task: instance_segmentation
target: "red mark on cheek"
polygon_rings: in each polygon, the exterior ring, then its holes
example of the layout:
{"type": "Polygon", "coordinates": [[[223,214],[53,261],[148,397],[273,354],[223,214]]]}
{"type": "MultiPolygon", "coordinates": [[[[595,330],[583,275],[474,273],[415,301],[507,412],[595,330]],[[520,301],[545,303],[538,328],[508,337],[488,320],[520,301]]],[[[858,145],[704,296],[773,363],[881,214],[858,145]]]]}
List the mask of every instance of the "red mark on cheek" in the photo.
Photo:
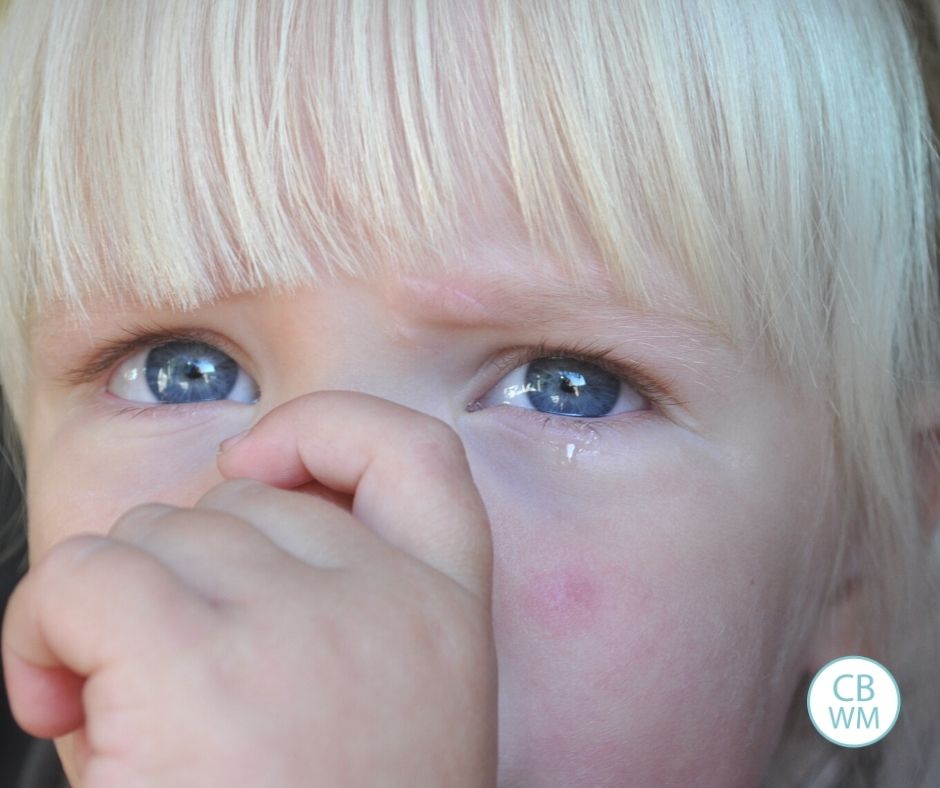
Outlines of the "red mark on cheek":
{"type": "Polygon", "coordinates": [[[521,588],[520,601],[520,614],[543,631],[555,637],[575,637],[590,631],[594,626],[600,606],[601,596],[596,577],[589,571],[580,568],[564,567],[558,569],[533,573],[521,588]]]}

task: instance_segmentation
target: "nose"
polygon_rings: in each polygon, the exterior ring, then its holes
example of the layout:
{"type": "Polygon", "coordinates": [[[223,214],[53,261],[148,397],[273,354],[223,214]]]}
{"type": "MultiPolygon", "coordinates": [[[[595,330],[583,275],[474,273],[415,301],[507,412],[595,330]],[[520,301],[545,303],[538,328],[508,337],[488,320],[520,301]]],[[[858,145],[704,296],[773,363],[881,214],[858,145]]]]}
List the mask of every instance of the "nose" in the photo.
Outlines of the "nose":
{"type": "Polygon", "coordinates": [[[456,369],[450,369],[453,353],[444,333],[421,326],[407,310],[412,304],[399,296],[393,281],[378,277],[370,280],[344,279],[292,292],[269,305],[265,327],[277,340],[260,400],[264,411],[297,397],[318,390],[350,390],[370,394],[436,417],[454,426],[459,405],[454,399],[459,379],[456,369]]]}

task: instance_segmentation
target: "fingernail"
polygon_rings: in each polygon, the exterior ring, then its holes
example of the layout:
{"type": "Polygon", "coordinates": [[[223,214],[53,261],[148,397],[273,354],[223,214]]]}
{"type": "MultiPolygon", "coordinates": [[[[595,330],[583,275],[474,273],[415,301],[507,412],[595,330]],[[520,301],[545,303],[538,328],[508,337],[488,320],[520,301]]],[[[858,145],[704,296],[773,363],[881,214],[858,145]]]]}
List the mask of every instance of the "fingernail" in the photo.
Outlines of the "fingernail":
{"type": "Polygon", "coordinates": [[[232,448],[246,437],[250,431],[249,428],[226,439],[220,443],[217,449],[217,454],[224,453],[232,448]]]}

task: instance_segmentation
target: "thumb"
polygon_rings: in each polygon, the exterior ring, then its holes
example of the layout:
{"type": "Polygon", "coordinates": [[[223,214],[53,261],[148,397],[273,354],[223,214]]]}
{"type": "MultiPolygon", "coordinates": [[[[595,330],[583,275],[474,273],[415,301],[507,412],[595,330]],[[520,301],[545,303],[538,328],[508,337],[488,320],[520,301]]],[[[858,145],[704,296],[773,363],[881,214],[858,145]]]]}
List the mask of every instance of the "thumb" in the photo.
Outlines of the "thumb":
{"type": "Polygon", "coordinates": [[[358,392],[333,390],[314,392],[289,401],[267,413],[250,431],[222,444],[218,460],[220,472],[228,478],[248,477],[285,489],[316,482],[344,495],[353,495],[352,514],[387,542],[451,577],[485,602],[489,610],[492,569],[492,549],[487,512],[471,475],[462,443],[456,432],[443,421],[384,399],[358,392]]]}

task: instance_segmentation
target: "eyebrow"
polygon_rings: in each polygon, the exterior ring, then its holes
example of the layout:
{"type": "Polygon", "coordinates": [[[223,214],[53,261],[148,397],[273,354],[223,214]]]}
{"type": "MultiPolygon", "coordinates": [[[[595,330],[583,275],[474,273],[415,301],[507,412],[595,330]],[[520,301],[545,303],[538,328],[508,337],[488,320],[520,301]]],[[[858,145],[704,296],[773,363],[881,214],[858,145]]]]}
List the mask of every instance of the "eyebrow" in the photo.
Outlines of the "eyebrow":
{"type": "Polygon", "coordinates": [[[467,328],[490,327],[507,328],[523,323],[542,324],[547,318],[580,322],[616,323],[638,318],[654,321],[663,327],[676,328],[689,338],[729,350],[733,344],[725,328],[692,307],[683,310],[650,308],[636,300],[600,287],[596,295],[578,292],[571,284],[548,278],[494,280],[471,277],[404,277],[401,281],[401,288],[394,297],[408,307],[405,311],[425,324],[467,328]]]}

